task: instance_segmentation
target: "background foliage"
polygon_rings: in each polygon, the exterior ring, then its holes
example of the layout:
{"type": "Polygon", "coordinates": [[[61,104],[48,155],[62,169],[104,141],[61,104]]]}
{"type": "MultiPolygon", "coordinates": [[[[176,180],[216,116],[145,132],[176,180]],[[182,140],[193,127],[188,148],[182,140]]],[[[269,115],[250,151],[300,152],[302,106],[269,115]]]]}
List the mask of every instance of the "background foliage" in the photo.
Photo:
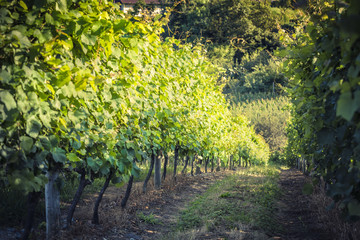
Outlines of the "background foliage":
{"type": "Polygon", "coordinates": [[[247,100],[240,102],[236,105],[232,105],[232,114],[237,115],[244,114],[250,122],[250,124],[254,126],[255,131],[259,134],[264,137],[265,141],[268,143],[271,150],[274,151],[282,152],[285,147],[287,143],[286,130],[287,123],[290,118],[290,111],[287,109],[289,105],[289,99],[284,96],[280,96],[274,97],[269,94],[262,97],[260,97],[260,94],[249,94],[247,100]]]}

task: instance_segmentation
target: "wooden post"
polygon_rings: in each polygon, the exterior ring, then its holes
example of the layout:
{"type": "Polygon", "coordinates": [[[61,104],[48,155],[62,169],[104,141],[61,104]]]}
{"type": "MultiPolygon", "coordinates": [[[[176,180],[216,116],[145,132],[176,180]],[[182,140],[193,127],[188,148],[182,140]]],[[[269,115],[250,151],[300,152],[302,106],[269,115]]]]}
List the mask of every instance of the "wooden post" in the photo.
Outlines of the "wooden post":
{"type": "Polygon", "coordinates": [[[45,195],[46,217],[46,239],[50,239],[57,233],[60,228],[60,192],[56,183],[59,173],[60,172],[56,171],[49,170],[47,174],[46,175],[48,179],[48,183],[45,186],[45,195]]]}

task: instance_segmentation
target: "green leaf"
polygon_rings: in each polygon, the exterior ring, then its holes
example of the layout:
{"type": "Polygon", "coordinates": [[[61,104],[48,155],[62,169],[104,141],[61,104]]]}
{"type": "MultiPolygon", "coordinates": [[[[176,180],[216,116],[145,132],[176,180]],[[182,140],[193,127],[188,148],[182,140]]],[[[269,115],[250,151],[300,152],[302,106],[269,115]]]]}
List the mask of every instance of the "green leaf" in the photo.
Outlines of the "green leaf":
{"type": "Polygon", "coordinates": [[[21,136],[20,139],[20,148],[24,150],[25,153],[29,153],[32,148],[33,144],[34,143],[32,138],[25,136],[21,136]]]}
{"type": "Polygon", "coordinates": [[[140,168],[134,163],[132,168],[131,173],[135,178],[138,178],[141,172],[140,168]]]}
{"type": "Polygon", "coordinates": [[[123,178],[121,177],[116,177],[116,176],[112,178],[111,181],[113,184],[121,183],[123,180],[123,178]]]}
{"type": "Polygon", "coordinates": [[[44,149],[50,151],[51,147],[51,144],[48,138],[49,137],[42,136],[40,137],[39,137],[41,145],[42,145],[44,149]]]}
{"type": "Polygon", "coordinates": [[[13,30],[11,33],[12,37],[16,39],[20,44],[21,47],[30,47],[32,45],[29,39],[24,35],[23,34],[23,33],[17,30],[13,30]]]}
{"type": "MultiPolygon", "coordinates": [[[[5,69],[0,69],[0,81],[3,83],[7,84],[11,81],[12,77],[9,71],[5,69]]],[[[1,90],[0,93],[2,92],[1,90]]]]}
{"type": "Polygon", "coordinates": [[[40,31],[39,29],[35,29],[34,33],[34,37],[36,37],[38,39],[40,43],[42,43],[46,42],[50,40],[52,36],[50,31],[40,31]]]}
{"type": "Polygon", "coordinates": [[[7,134],[5,130],[0,127],[0,143],[2,143],[4,141],[7,134]]]}
{"type": "Polygon", "coordinates": [[[76,139],[73,139],[71,146],[76,150],[79,150],[80,149],[82,145],[80,141],[76,139]]]}
{"type": "Polygon", "coordinates": [[[141,153],[139,151],[135,151],[135,156],[138,161],[141,161],[142,160],[141,153]]]}
{"type": "Polygon", "coordinates": [[[11,94],[7,91],[0,91],[0,100],[5,106],[7,110],[8,111],[9,111],[16,108],[17,106],[15,101],[12,95],[13,94],[11,94]]]}
{"type": "Polygon", "coordinates": [[[66,151],[60,148],[55,148],[53,152],[52,153],[53,158],[56,162],[61,163],[65,163],[67,159],[66,155],[66,151]]]}
{"type": "Polygon", "coordinates": [[[105,164],[101,166],[100,170],[99,170],[101,174],[105,176],[108,175],[108,174],[110,171],[109,165],[105,164]]]}
{"type": "Polygon", "coordinates": [[[57,78],[55,82],[55,84],[56,86],[61,87],[65,85],[66,84],[71,81],[71,74],[70,67],[67,65],[63,65],[57,73],[57,78]]]}
{"type": "Polygon", "coordinates": [[[58,12],[59,11],[64,14],[65,13],[67,12],[67,1],[65,0],[58,0],[58,2],[57,0],[55,4],[55,8],[58,12]]]}
{"type": "Polygon", "coordinates": [[[30,136],[34,138],[36,138],[38,136],[42,126],[41,122],[35,118],[32,118],[28,120],[26,124],[26,133],[30,136]]]}
{"type": "Polygon", "coordinates": [[[360,92],[359,90],[355,92],[355,96],[353,99],[351,92],[346,92],[341,94],[337,103],[336,114],[338,116],[340,116],[349,121],[351,121],[352,118],[354,114],[360,107],[360,92]]]}
{"type": "Polygon", "coordinates": [[[82,160],[74,153],[69,153],[66,155],[69,161],[72,162],[79,162],[82,160]]]}
{"type": "Polygon", "coordinates": [[[55,23],[55,22],[52,16],[48,13],[45,14],[45,19],[47,24],[54,25],[55,23]]]}
{"type": "Polygon", "coordinates": [[[94,46],[96,43],[96,36],[92,35],[84,34],[83,33],[80,37],[82,43],[86,45],[89,45],[94,46]]]}
{"type": "Polygon", "coordinates": [[[41,169],[45,168],[45,164],[44,166],[43,162],[46,160],[47,156],[48,156],[49,152],[45,150],[40,151],[42,152],[36,153],[35,158],[38,163],[43,163],[42,164],[38,167],[41,169]]]}
{"type": "Polygon", "coordinates": [[[51,135],[50,137],[49,135],[49,140],[52,148],[54,148],[58,146],[59,142],[59,138],[57,136],[53,135],[51,135]]]}
{"type": "Polygon", "coordinates": [[[117,165],[120,172],[123,173],[125,172],[125,167],[122,161],[117,161],[117,165]]]}
{"type": "Polygon", "coordinates": [[[98,172],[100,168],[102,161],[98,159],[95,159],[91,157],[88,157],[87,159],[87,163],[90,168],[91,168],[93,172],[98,172]]]}
{"type": "Polygon", "coordinates": [[[17,107],[17,105],[12,95],[7,91],[0,91],[0,119],[5,121],[12,122],[19,116],[19,110],[15,107],[17,107]]]}
{"type": "Polygon", "coordinates": [[[31,12],[30,12],[26,14],[26,23],[29,25],[33,25],[35,21],[37,18],[36,14],[34,14],[31,12]]]}
{"type": "Polygon", "coordinates": [[[28,8],[26,4],[22,1],[19,2],[19,3],[22,8],[26,10],[28,10],[28,8]]]}
{"type": "Polygon", "coordinates": [[[313,185],[311,183],[308,183],[304,184],[304,185],[302,189],[302,193],[305,195],[309,195],[312,194],[314,189],[313,190],[313,185]]]}

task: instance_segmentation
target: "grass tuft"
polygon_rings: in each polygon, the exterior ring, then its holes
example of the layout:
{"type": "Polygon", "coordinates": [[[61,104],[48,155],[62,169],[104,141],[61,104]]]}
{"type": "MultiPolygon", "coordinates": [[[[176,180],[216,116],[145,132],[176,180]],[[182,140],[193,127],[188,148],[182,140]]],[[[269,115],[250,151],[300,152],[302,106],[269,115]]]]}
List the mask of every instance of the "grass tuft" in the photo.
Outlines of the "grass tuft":
{"type": "Polygon", "coordinates": [[[136,214],[139,219],[144,222],[148,224],[157,225],[161,225],[162,223],[151,213],[147,215],[146,216],[143,212],[139,212],[136,214]]]}

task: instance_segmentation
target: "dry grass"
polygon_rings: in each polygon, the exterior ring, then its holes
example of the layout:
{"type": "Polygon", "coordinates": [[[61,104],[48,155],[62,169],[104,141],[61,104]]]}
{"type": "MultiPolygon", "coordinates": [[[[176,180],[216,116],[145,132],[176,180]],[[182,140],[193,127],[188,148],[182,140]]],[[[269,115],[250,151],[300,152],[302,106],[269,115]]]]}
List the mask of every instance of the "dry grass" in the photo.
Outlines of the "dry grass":
{"type": "Polygon", "coordinates": [[[177,175],[176,183],[170,174],[165,181],[162,181],[162,186],[160,190],[155,190],[152,177],[147,184],[147,192],[143,195],[142,190],[143,182],[134,182],[131,194],[125,209],[122,209],[120,205],[127,185],[120,187],[109,187],[105,193],[99,209],[100,226],[97,226],[91,223],[94,203],[98,193],[96,193],[86,196],[80,201],[79,205],[76,209],[74,216],[75,221],[71,228],[67,230],[60,231],[56,238],[60,240],[75,239],[103,239],[104,234],[109,235],[118,236],[125,235],[129,230],[133,231],[137,229],[139,224],[139,219],[136,214],[139,211],[152,209],[154,204],[161,204],[165,195],[181,192],[183,188],[197,181],[202,177],[201,175],[192,177],[181,175],[177,175]]]}
{"type": "Polygon", "coordinates": [[[332,203],[332,199],[326,195],[323,184],[322,186],[318,186],[314,189],[314,193],[310,196],[313,209],[316,209],[314,218],[315,217],[317,218],[319,223],[323,223],[323,228],[328,232],[335,238],[332,239],[349,239],[353,240],[360,239],[360,222],[354,223],[350,223],[345,221],[341,216],[341,211],[338,206],[337,206],[331,210],[327,210],[327,206],[328,206],[332,203]]]}

